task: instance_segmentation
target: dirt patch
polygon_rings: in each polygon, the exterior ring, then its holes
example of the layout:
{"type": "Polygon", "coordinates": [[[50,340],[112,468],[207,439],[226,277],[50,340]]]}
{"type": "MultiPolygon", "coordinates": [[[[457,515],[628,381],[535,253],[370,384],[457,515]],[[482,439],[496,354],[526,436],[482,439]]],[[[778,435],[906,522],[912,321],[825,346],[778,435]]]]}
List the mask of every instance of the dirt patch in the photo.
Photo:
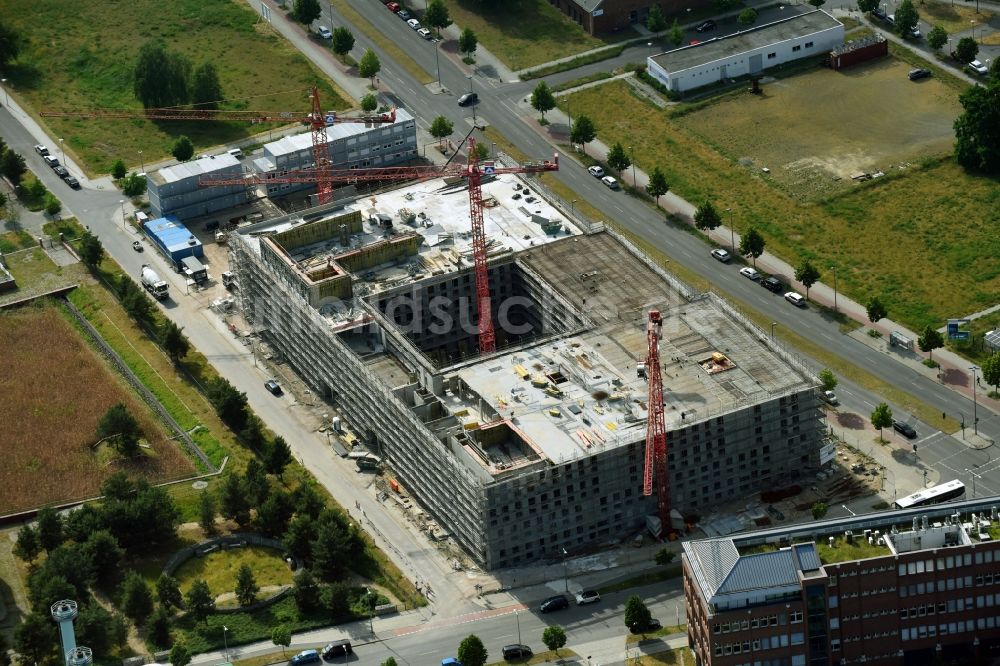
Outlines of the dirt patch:
{"type": "Polygon", "coordinates": [[[838,425],[842,427],[854,430],[864,430],[868,422],[858,414],[850,412],[836,412],[835,419],[838,425]]]}
{"type": "Polygon", "coordinates": [[[934,78],[912,83],[907,76],[910,65],[891,58],[885,58],[838,72],[826,68],[765,84],[763,96],[737,95],[679,119],[677,123],[697,133],[732,158],[771,170],[771,177],[796,195],[810,197],[824,196],[851,186],[854,173],[904,168],[926,156],[949,152],[954,135],[952,125],[961,110],[953,90],[934,78]]]}

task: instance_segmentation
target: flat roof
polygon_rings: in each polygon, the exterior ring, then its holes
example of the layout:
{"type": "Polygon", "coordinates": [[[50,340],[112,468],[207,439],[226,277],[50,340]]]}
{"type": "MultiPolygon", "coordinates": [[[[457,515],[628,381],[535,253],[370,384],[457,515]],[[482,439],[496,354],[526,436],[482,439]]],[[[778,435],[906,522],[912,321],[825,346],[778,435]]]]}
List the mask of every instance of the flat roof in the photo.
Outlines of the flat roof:
{"type": "MultiPolygon", "coordinates": [[[[396,121],[392,125],[386,124],[340,123],[328,126],[326,130],[328,143],[366,133],[375,129],[389,127],[399,124],[413,121],[414,117],[404,109],[396,108],[396,121]]],[[[307,131],[302,133],[283,137],[277,140],[264,144],[264,150],[265,156],[281,156],[312,148],[312,137],[311,132],[307,131]]],[[[255,160],[256,165],[260,160],[255,160]]]]}
{"type": "Polygon", "coordinates": [[[732,35],[717,38],[662,53],[651,57],[653,61],[667,72],[677,72],[759,49],[766,46],[805,36],[842,25],[836,18],[821,9],[818,9],[767,24],[760,25],[732,35]]]}
{"type": "Polygon", "coordinates": [[[155,172],[151,176],[158,185],[185,180],[192,177],[196,177],[207,174],[212,174],[226,170],[240,170],[241,162],[226,152],[163,168],[155,172]]]}
{"type": "Polygon", "coordinates": [[[658,309],[663,319],[659,348],[664,381],[667,429],[674,429],[756,402],[814,386],[807,372],[773,347],[761,331],[742,319],[720,299],[708,294],[689,299],[686,287],[654,269],[606,232],[567,239],[526,250],[515,257],[589,321],[583,332],[466,366],[456,373],[475,394],[465,401],[464,424],[489,421],[476,409],[480,399],[514,424],[545,456],[556,463],[582,457],[606,448],[628,444],[645,438],[648,384],[637,372],[636,364],[645,359],[648,310],[658,309]]]}
{"type": "Polygon", "coordinates": [[[196,238],[177,217],[171,215],[154,219],[144,223],[147,233],[157,237],[168,251],[172,252],[176,250],[203,245],[201,241],[196,238]]]}

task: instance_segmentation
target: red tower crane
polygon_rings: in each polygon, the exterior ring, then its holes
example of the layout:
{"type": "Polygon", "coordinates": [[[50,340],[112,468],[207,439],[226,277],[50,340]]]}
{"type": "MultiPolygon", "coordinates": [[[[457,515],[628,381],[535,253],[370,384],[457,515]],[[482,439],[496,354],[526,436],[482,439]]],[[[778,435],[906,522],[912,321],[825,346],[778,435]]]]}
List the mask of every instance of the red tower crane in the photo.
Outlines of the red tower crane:
{"type": "MultiPolygon", "coordinates": [[[[498,166],[494,161],[478,161],[475,138],[468,138],[468,160],[466,164],[450,164],[442,166],[412,166],[357,169],[328,169],[324,171],[332,181],[353,181],[357,182],[430,178],[446,176],[462,176],[468,179],[478,315],[479,353],[490,353],[496,350],[496,337],[493,324],[488,275],[486,243],[482,194],[482,176],[509,174],[538,173],[558,170],[558,154],[554,155],[552,161],[531,162],[515,167],[498,166]]],[[[312,169],[280,176],[267,177],[258,175],[230,176],[205,175],[200,178],[199,183],[204,186],[314,182],[318,174],[312,169]]]]}
{"type": "Polygon", "coordinates": [[[661,523],[661,534],[665,535],[670,532],[670,491],[667,464],[666,435],[662,378],[658,344],[661,335],[662,319],[659,310],[652,310],[648,312],[647,331],[647,353],[645,361],[645,370],[648,382],[647,427],[643,495],[650,496],[653,491],[653,479],[655,475],[657,488],[657,513],[661,523]]]}
{"type": "Polygon", "coordinates": [[[330,166],[326,128],[328,124],[351,123],[378,124],[395,122],[396,115],[394,108],[387,113],[354,117],[338,117],[335,112],[323,112],[317,87],[312,87],[310,94],[311,108],[309,112],[289,111],[219,110],[170,108],[132,109],[107,109],[99,108],[65,111],[53,110],[40,112],[43,117],[101,118],[142,118],[152,120],[184,120],[217,121],[235,120],[253,123],[286,123],[299,121],[309,125],[311,129],[315,168],[311,182],[316,182],[319,203],[326,203],[332,197],[333,180],[328,174],[330,166]]]}

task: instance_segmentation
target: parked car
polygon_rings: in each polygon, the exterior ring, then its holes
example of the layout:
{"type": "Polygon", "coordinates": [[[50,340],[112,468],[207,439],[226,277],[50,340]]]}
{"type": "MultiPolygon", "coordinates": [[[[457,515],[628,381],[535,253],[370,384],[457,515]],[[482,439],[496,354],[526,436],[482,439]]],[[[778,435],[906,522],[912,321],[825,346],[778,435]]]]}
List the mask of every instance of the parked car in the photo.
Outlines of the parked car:
{"type": "Polygon", "coordinates": [[[471,93],[466,93],[461,96],[458,101],[458,105],[463,107],[472,105],[478,103],[478,94],[474,92],[469,92],[471,93]]]}
{"type": "Polygon", "coordinates": [[[784,286],[781,281],[776,278],[772,277],[768,277],[763,279],[760,284],[765,288],[775,293],[782,293],[784,286]]]}
{"type": "Polygon", "coordinates": [[[575,595],[577,605],[584,605],[599,602],[600,600],[600,596],[598,592],[593,590],[587,590],[575,595]]]}
{"type": "Polygon", "coordinates": [[[545,613],[565,609],[569,607],[569,600],[563,595],[557,595],[544,600],[540,606],[540,612],[545,613]]]}
{"type": "Polygon", "coordinates": [[[408,11],[404,9],[402,9],[397,12],[396,12],[399,17],[404,20],[408,20],[410,19],[410,15],[408,11]]]}
{"type": "Polygon", "coordinates": [[[913,81],[921,79],[930,77],[932,74],[930,70],[922,68],[910,70],[908,76],[909,80],[913,81]]]}
{"type": "Polygon", "coordinates": [[[510,661],[527,659],[534,655],[529,646],[521,644],[513,644],[511,645],[507,645],[502,648],[502,655],[504,660],[510,661]]]}
{"type": "Polygon", "coordinates": [[[716,248],[711,251],[711,256],[717,260],[723,263],[729,263],[731,259],[731,255],[727,250],[720,248],[716,248]]]}
{"type": "Polygon", "coordinates": [[[412,29],[416,31],[421,27],[420,23],[416,18],[412,18],[407,21],[407,25],[412,29]]]}
{"type": "Polygon", "coordinates": [[[34,146],[35,152],[41,156],[45,156],[49,154],[49,151],[47,147],[41,144],[39,144],[34,146]]]}
{"type": "Polygon", "coordinates": [[[593,176],[601,179],[604,175],[604,169],[600,166],[595,165],[588,167],[588,172],[593,176]]]}
{"type": "Polygon", "coordinates": [[[132,246],[133,250],[137,252],[141,252],[145,251],[140,241],[136,240],[137,241],[133,241],[132,246]]]}
{"type": "Polygon", "coordinates": [[[760,280],[761,277],[759,272],[755,268],[751,267],[744,267],[739,270],[740,274],[754,281],[760,280]]]}
{"type": "Polygon", "coordinates": [[[328,27],[324,26],[319,26],[316,31],[317,36],[323,39],[332,39],[332,32],[328,27]]]}
{"type": "Polygon", "coordinates": [[[710,19],[705,21],[704,21],[696,26],[695,31],[701,33],[713,30],[717,27],[716,21],[710,19]]]}
{"type": "Polygon", "coordinates": [[[280,386],[276,380],[270,379],[265,382],[265,388],[271,393],[276,396],[280,396],[283,392],[280,386]]]}
{"type": "Polygon", "coordinates": [[[967,69],[972,73],[984,76],[988,74],[988,68],[982,63],[977,59],[972,61],[967,64],[967,69]]]}
{"type": "Polygon", "coordinates": [[[906,437],[912,439],[917,436],[915,429],[910,425],[902,421],[894,419],[893,422],[893,429],[902,434],[906,437]]]}
{"type": "Polygon", "coordinates": [[[61,178],[65,179],[69,174],[65,167],[60,165],[53,167],[53,172],[61,178]]]}
{"type": "Polygon", "coordinates": [[[781,521],[785,520],[785,516],[782,511],[776,507],[772,504],[769,504],[766,510],[768,514],[777,520],[781,521]]]}
{"type": "Polygon", "coordinates": [[[804,297],[796,292],[786,292],[784,295],[785,300],[789,302],[798,307],[806,307],[806,301],[804,297]]]}
{"type": "Polygon", "coordinates": [[[600,179],[609,189],[615,190],[619,189],[619,185],[617,180],[613,177],[609,176],[605,176],[600,179]]]}
{"type": "Polygon", "coordinates": [[[290,663],[294,666],[302,666],[302,665],[321,661],[318,651],[314,649],[311,649],[300,652],[291,658],[290,663]]]}
{"type": "Polygon", "coordinates": [[[43,160],[47,165],[54,169],[56,167],[60,165],[59,159],[51,155],[44,155],[43,160]]]}
{"type": "Polygon", "coordinates": [[[648,633],[661,629],[661,623],[655,618],[651,618],[649,622],[645,625],[641,625],[634,623],[628,627],[631,633],[635,634],[648,633]]]}
{"type": "Polygon", "coordinates": [[[881,8],[877,7],[871,11],[871,16],[880,20],[885,20],[886,16],[885,12],[881,8]]]}
{"type": "Polygon", "coordinates": [[[400,5],[395,2],[390,2],[386,4],[388,10],[394,13],[398,13],[401,9],[400,5]]]}
{"type": "Polygon", "coordinates": [[[821,399],[828,404],[834,406],[839,404],[839,400],[834,392],[828,390],[826,391],[822,391],[820,395],[821,399]]]}
{"type": "Polygon", "coordinates": [[[417,34],[426,40],[432,40],[432,35],[431,31],[426,28],[421,27],[417,30],[417,34]]]}
{"type": "Polygon", "coordinates": [[[321,652],[323,660],[331,660],[337,657],[352,654],[352,647],[350,641],[347,639],[341,639],[330,643],[325,646],[321,652]]]}
{"type": "Polygon", "coordinates": [[[914,39],[918,39],[922,38],[922,34],[919,28],[919,24],[915,24],[910,30],[910,36],[914,38],[914,39]]]}
{"type": "Polygon", "coordinates": [[[441,666],[463,666],[460,661],[453,657],[449,657],[441,660],[441,666]]]}
{"type": "Polygon", "coordinates": [[[67,185],[68,185],[73,189],[80,189],[81,187],[80,182],[75,177],[71,175],[67,175],[64,179],[67,185]]]}

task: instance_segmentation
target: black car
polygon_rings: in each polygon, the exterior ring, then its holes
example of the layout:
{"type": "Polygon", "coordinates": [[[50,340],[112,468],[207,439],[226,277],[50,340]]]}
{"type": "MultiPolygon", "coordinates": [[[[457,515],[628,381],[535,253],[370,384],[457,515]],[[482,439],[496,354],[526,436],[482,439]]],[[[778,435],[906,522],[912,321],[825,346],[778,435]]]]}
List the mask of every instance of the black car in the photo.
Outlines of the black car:
{"type": "Polygon", "coordinates": [[[885,20],[886,16],[885,12],[878,7],[877,7],[871,11],[871,16],[880,20],[885,20]]]}
{"type": "Polygon", "coordinates": [[[549,598],[542,602],[540,608],[540,612],[545,613],[553,611],[565,609],[569,607],[569,600],[563,595],[558,595],[549,598]]]}
{"type": "Polygon", "coordinates": [[[780,280],[773,277],[769,277],[761,280],[760,284],[765,288],[772,292],[777,293],[783,293],[784,287],[780,280]]]}
{"type": "Polygon", "coordinates": [[[527,659],[533,656],[533,652],[529,646],[521,644],[513,644],[509,645],[503,646],[502,651],[503,660],[511,661],[527,659]]]}
{"type": "Polygon", "coordinates": [[[265,382],[265,388],[275,396],[279,396],[282,394],[282,390],[280,386],[276,380],[270,379],[265,382]]]}
{"type": "Polygon", "coordinates": [[[708,31],[713,30],[718,26],[714,20],[706,20],[695,27],[696,32],[702,33],[708,31]]]}
{"type": "Polygon", "coordinates": [[[64,167],[60,165],[53,167],[54,173],[59,177],[64,179],[69,176],[69,171],[64,167]]]}
{"type": "Polygon", "coordinates": [[[930,70],[922,68],[918,68],[909,71],[908,76],[909,80],[913,81],[921,79],[930,77],[932,74],[930,70]]]}
{"type": "Polygon", "coordinates": [[[917,434],[914,428],[907,423],[893,419],[893,429],[911,439],[915,438],[917,434]]]}
{"type": "Polygon", "coordinates": [[[67,175],[64,179],[67,185],[74,189],[80,189],[81,186],[79,181],[75,177],[71,175],[67,175]]]}
{"type": "Polygon", "coordinates": [[[661,629],[661,624],[656,618],[651,618],[649,622],[645,626],[635,623],[629,626],[630,632],[634,634],[648,633],[661,629]]]}
{"type": "Polygon", "coordinates": [[[478,103],[478,94],[473,92],[469,92],[471,93],[466,93],[461,96],[458,101],[458,106],[467,106],[474,105],[478,103]]]}
{"type": "Polygon", "coordinates": [[[339,656],[345,656],[352,653],[352,647],[350,641],[346,639],[342,639],[340,640],[334,641],[326,645],[321,652],[321,655],[324,660],[331,660],[339,656]]]}

